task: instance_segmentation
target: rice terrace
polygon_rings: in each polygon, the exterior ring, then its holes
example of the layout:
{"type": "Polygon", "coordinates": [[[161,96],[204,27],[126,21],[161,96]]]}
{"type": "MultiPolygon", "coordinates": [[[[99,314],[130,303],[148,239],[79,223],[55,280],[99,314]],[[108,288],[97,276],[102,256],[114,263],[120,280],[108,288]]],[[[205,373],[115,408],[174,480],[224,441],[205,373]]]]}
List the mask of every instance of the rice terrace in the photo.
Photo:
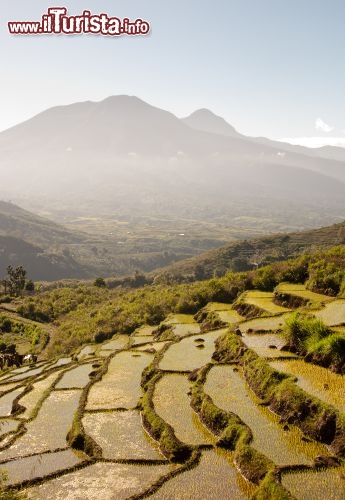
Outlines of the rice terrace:
{"type": "MultiPolygon", "coordinates": [[[[0,378],[0,466],[2,473],[1,498],[58,499],[139,499],[143,498],[170,499],[345,499],[345,356],[345,307],[341,292],[332,294],[312,285],[312,265],[306,256],[295,260],[244,273],[229,273],[220,278],[190,283],[113,289],[88,283],[71,286],[58,286],[24,297],[1,302],[1,324],[15,333],[17,354],[34,353],[28,362],[14,367],[4,365],[0,378]],[[303,269],[306,285],[297,282],[303,269]],[[285,280],[293,272],[296,282],[285,280]]],[[[324,251],[324,262],[337,256],[343,260],[343,249],[324,251]]]]}

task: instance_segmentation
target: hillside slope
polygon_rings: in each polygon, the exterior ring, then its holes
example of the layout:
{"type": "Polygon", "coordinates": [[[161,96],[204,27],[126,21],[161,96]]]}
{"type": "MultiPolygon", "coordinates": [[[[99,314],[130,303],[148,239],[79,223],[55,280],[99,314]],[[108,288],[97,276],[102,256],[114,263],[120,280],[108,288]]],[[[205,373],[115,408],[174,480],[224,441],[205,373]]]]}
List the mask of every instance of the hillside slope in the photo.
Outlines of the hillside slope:
{"type": "Polygon", "coordinates": [[[45,218],[39,216],[21,208],[14,204],[0,200],[0,235],[22,239],[35,245],[40,245],[44,248],[48,248],[53,244],[58,244],[75,243],[80,242],[86,239],[86,235],[69,230],[45,218]]]}
{"type": "Polygon", "coordinates": [[[345,222],[309,231],[274,235],[256,239],[240,241],[202,254],[193,258],[178,262],[155,272],[155,276],[171,274],[177,276],[194,276],[198,279],[205,279],[217,275],[222,275],[229,271],[237,271],[248,270],[271,262],[293,258],[304,253],[324,248],[341,245],[345,245],[345,222]]]}
{"type": "Polygon", "coordinates": [[[35,280],[54,280],[66,278],[86,278],[91,276],[86,267],[81,265],[77,262],[69,255],[56,254],[49,252],[42,248],[31,244],[21,239],[8,236],[0,236],[0,277],[5,276],[7,266],[11,265],[16,266],[22,265],[27,271],[29,278],[35,280]]]}

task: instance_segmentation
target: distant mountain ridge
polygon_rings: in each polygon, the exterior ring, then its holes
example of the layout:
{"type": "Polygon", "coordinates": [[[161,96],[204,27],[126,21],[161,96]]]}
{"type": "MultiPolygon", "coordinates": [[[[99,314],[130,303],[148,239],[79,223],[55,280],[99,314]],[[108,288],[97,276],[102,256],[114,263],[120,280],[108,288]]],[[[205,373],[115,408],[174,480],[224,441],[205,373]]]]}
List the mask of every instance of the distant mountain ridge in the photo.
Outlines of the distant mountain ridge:
{"type": "Polygon", "coordinates": [[[207,109],[203,108],[196,111],[180,120],[192,128],[202,131],[232,137],[236,137],[240,138],[245,137],[238,133],[234,127],[228,123],[221,117],[216,115],[211,111],[207,109]]]}
{"type": "Polygon", "coordinates": [[[18,125],[0,133],[0,167],[2,175],[0,198],[48,201],[50,209],[64,209],[80,215],[113,214],[126,220],[138,215],[205,221],[230,225],[232,220],[241,220],[264,221],[276,231],[320,226],[345,218],[345,162],[320,157],[328,153],[283,144],[272,141],[247,137],[239,133],[222,118],[204,108],[183,119],[177,118],[174,114],[150,105],[135,96],[111,96],[100,102],[87,101],[49,109],[18,125]]]}

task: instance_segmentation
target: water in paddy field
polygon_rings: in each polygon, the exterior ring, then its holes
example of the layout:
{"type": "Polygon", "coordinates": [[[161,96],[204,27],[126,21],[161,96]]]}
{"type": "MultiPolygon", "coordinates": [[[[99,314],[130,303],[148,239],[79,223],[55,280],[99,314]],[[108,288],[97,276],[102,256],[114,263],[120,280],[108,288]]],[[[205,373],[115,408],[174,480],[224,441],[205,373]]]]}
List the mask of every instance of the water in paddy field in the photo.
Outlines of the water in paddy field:
{"type": "Polygon", "coordinates": [[[82,420],[86,433],[89,435],[101,446],[104,458],[114,459],[153,460],[163,460],[164,456],[159,452],[157,444],[147,435],[143,428],[140,414],[138,410],[129,410],[127,411],[85,413],[82,420]]]}
{"type": "Polygon", "coordinates": [[[157,500],[198,500],[202,499],[213,500],[240,500],[249,499],[253,494],[255,487],[246,482],[233,465],[231,453],[219,450],[204,450],[202,454],[200,462],[197,466],[169,480],[153,495],[150,498],[157,500]]]}
{"type": "Polygon", "coordinates": [[[60,374],[60,372],[55,372],[49,376],[33,384],[33,389],[27,393],[19,400],[19,404],[25,408],[24,412],[20,414],[20,418],[26,418],[26,419],[31,417],[41,399],[44,395],[45,391],[49,389],[55,381],[60,374]]]}
{"type": "Polygon", "coordinates": [[[88,364],[84,364],[71,369],[71,370],[66,371],[55,387],[56,389],[77,388],[81,388],[85,387],[90,380],[89,375],[93,370],[91,362],[88,364]]]}
{"type": "Polygon", "coordinates": [[[145,465],[129,464],[107,463],[96,463],[75,472],[71,472],[56,479],[51,480],[39,486],[30,488],[25,491],[29,499],[39,499],[46,500],[51,498],[55,500],[93,500],[97,499],[108,500],[124,500],[141,493],[148,489],[151,485],[161,477],[167,474],[177,466],[169,465],[145,465]]]}
{"type": "Polygon", "coordinates": [[[125,408],[130,409],[136,406],[141,395],[141,389],[140,385],[142,370],[153,360],[153,355],[145,352],[140,353],[129,351],[124,351],[116,354],[110,361],[107,372],[100,381],[95,383],[90,389],[87,400],[86,409],[108,409],[125,408]]]}
{"type": "Polygon", "coordinates": [[[30,453],[39,453],[60,448],[67,448],[66,436],[71,426],[72,420],[78,404],[81,393],[78,389],[71,391],[53,391],[43,403],[35,419],[25,424],[27,431],[24,435],[18,438],[10,448],[0,452],[0,461],[27,455],[30,453]]]}
{"type": "Polygon", "coordinates": [[[227,330],[222,329],[188,337],[183,339],[179,342],[172,344],[164,354],[164,358],[159,365],[160,369],[164,370],[179,371],[191,371],[202,366],[211,361],[212,355],[215,349],[214,341],[227,330]],[[203,342],[195,342],[195,339],[203,339],[203,342]],[[201,344],[205,346],[202,348],[196,347],[201,344]]]}
{"type": "Polygon", "coordinates": [[[164,420],[173,427],[176,437],[181,441],[187,444],[199,445],[210,442],[206,440],[204,435],[195,424],[197,417],[190,405],[190,398],[187,393],[190,391],[190,384],[186,375],[178,374],[172,374],[168,373],[161,378],[155,386],[154,396],[153,401],[156,413],[164,420]]]}
{"type": "Polygon", "coordinates": [[[327,369],[320,366],[309,363],[299,359],[281,360],[273,361],[269,364],[275,369],[297,377],[297,384],[307,392],[338,409],[341,412],[345,413],[345,379],[344,375],[334,373],[327,369]]]}
{"type": "Polygon", "coordinates": [[[11,415],[13,402],[23,391],[25,387],[21,387],[21,388],[16,389],[0,397],[0,417],[4,417],[9,416],[11,415]]]}
{"type": "Polygon", "coordinates": [[[41,477],[57,471],[72,467],[81,462],[81,459],[74,453],[70,449],[51,453],[40,454],[28,457],[21,458],[1,464],[1,468],[6,469],[7,477],[6,484],[14,484],[33,479],[36,477],[41,477]]]}
{"type": "Polygon", "coordinates": [[[235,413],[249,426],[253,434],[252,447],[265,455],[278,465],[284,465],[305,464],[312,465],[316,455],[327,454],[327,448],[321,444],[302,440],[302,435],[298,429],[291,426],[286,432],[279,423],[279,418],[269,411],[267,407],[258,405],[258,401],[248,387],[243,377],[230,366],[214,366],[208,374],[205,386],[205,393],[211,397],[215,405],[222,409],[235,413]]]}
{"type": "Polygon", "coordinates": [[[287,488],[297,500],[343,500],[345,497],[345,467],[343,466],[339,468],[315,471],[309,471],[286,473],[282,475],[282,485],[287,488]]]}

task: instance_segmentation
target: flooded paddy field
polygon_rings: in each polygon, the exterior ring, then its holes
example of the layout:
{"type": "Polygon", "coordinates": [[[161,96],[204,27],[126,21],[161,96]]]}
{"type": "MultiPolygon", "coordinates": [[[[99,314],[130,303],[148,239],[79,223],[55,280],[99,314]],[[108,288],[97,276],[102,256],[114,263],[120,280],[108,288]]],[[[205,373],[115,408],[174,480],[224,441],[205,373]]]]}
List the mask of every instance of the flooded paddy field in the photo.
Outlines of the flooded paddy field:
{"type": "Polygon", "coordinates": [[[199,324],[195,320],[193,315],[185,314],[174,314],[176,315],[171,315],[161,324],[170,325],[173,327],[173,333],[179,337],[184,337],[191,334],[196,334],[200,332],[200,328],[199,324]]]}
{"type": "Polygon", "coordinates": [[[24,387],[22,387],[7,393],[0,397],[0,417],[3,417],[10,416],[12,412],[12,408],[14,400],[24,391],[24,387]]]}
{"type": "Polygon", "coordinates": [[[163,341],[159,342],[151,342],[148,344],[143,345],[135,346],[135,350],[138,351],[144,351],[148,350],[153,349],[157,352],[161,351],[167,344],[171,344],[170,343],[169,341],[163,341]]]}
{"type": "Polygon", "coordinates": [[[314,311],[313,314],[318,318],[322,320],[326,325],[330,326],[345,325],[345,300],[338,299],[331,302],[325,304],[324,308],[323,308],[318,311],[314,311]]]}
{"type": "Polygon", "coordinates": [[[267,407],[260,405],[257,399],[247,386],[243,377],[230,366],[214,366],[208,374],[205,386],[205,391],[213,400],[218,407],[236,414],[249,426],[253,434],[252,446],[265,455],[278,465],[312,464],[316,456],[322,454],[327,454],[326,447],[317,443],[304,441],[299,430],[291,426],[285,431],[279,423],[279,418],[269,411],[267,407]]]}
{"type": "Polygon", "coordinates": [[[253,290],[244,292],[243,297],[244,302],[255,306],[265,311],[269,314],[279,314],[288,311],[288,308],[278,305],[273,302],[274,294],[271,292],[265,292],[257,290],[253,290]]]}
{"type": "Polygon", "coordinates": [[[86,410],[99,409],[108,409],[125,408],[130,409],[136,406],[141,395],[141,390],[140,383],[142,370],[153,360],[153,355],[145,352],[140,353],[129,351],[124,351],[118,353],[111,359],[106,373],[99,382],[96,382],[91,388],[87,398],[86,410]]]}
{"type": "Polygon", "coordinates": [[[159,366],[162,370],[181,371],[191,371],[196,368],[198,368],[211,361],[211,358],[215,348],[214,343],[219,336],[227,330],[221,329],[198,335],[199,336],[194,335],[183,339],[179,342],[172,344],[164,354],[164,357],[159,366]],[[195,342],[199,339],[203,340],[199,342],[195,342]],[[197,347],[203,345],[203,347],[197,347]]]}
{"type": "Polygon", "coordinates": [[[289,317],[290,313],[282,314],[270,317],[262,317],[249,320],[240,323],[239,328],[243,334],[251,330],[254,334],[257,331],[261,332],[270,331],[282,330],[285,324],[285,320],[289,317]]]}
{"type": "Polygon", "coordinates": [[[270,365],[277,370],[284,372],[297,377],[297,384],[307,392],[338,409],[341,412],[345,413],[345,379],[344,375],[336,374],[325,368],[297,359],[290,360],[279,360],[270,362],[270,365]]]}
{"type": "Polygon", "coordinates": [[[248,334],[248,333],[243,335],[242,339],[243,343],[247,345],[251,349],[256,352],[259,356],[268,358],[279,357],[296,357],[295,355],[289,352],[280,350],[286,343],[282,335],[272,333],[248,334]]]}
{"type": "MultiPolygon", "coordinates": [[[[112,339],[96,345],[84,345],[74,356],[23,367],[5,373],[0,380],[0,468],[7,473],[7,484],[15,485],[28,480],[38,480],[37,484],[24,489],[28,499],[128,499],[145,493],[148,498],[167,500],[183,499],[250,499],[257,487],[245,480],[233,463],[234,453],[216,447],[217,438],[206,429],[190,406],[190,383],[188,373],[210,362],[215,349],[215,341],[227,328],[202,333],[192,315],[171,315],[162,323],[172,325],[174,334],[181,340],[155,342],[152,333],[155,327],[145,325],[130,335],[115,335],[112,339]],[[143,370],[149,365],[161,370],[160,375],[152,380],[151,393],[153,410],[163,421],[171,426],[177,439],[199,451],[200,461],[194,460],[188,469],[182,464],[173,464],[161,453],[158,442],[154,441],[144,429],[141,415],[144,411],[141,382],[143,370]],[[78,419],[84,436],[98,448],[96,454],[73,450],[66,439],[78,419]],[[17,398],[21,412],[10,418],[13,402],[17,398]],[[104,370],[99,378],[90,378],[89,373],[104,370]],[[146,491],[152,486],[151,497],[146,491]]],[[[250,428],[253,435],[252,447],[270,459],[278,466],[312,466],[317,455],[330,455],[326,446],[305,439],[296,427],[280,424],[278,417],[271,413],[249,389],[238,366],[215,364],[208,373],[204,389],[217,407],[237,414],[250,428]]],[[[300,359],[273,359],[290,355],[279,350],[285,344],[281,332],[289,312],[272,303],[272,294],[253,291],[248,297],[270,315],[246,321],[229,304],[211,303],[207,306],[229,325],[238,325],[243,334],[242,341],[261,356],[270,358],[270,366],[298,377],[297,383],[307,391],[344,412],[345,404],[343,377],[318,366],[308,364],[300,359]]],[[[282,483],[296,498],[316,500],[343,499],[344,466],[334,469],[292,472],[288,469],[282,473],[282,483]],[[305,483],[305,490],[298,489],[305,483]]],[[[327,303],[321,311],[340,315],[341,307],[329,308],[335,301],[327,303]]],[[[334,320],[340,325],[340,316],[334,320]]]]}
{"type": "Polygon", "coordinates": [[[186,375],[178,374],[172,374],[168,373],[159,380],[155,387],[153,402],[157,414],[173,427],[176,437],[181,441],[187,444],[193,444],[198,445],[208,442],[195,424],[197,417],[190,405],[190,400],[188,393],[190,390],[190,384],[186,375]]]}
{"type": "Polygon", "coordinates": [[[18,428],[20,421],[13,419],[0,419],[0,439],[1,439],[8,433],[15,432],[18,428]]]}
{"type": "Polygon", "coordinates": [[[232,455],[228,452],[217,450],[204,450],[202,454],[199,464],[188,471],[178,475],[163,484],[155,494],[150,497],[156,500],[182,500],[186,499],[191,500],[197,500],[205,498],[212,500],[226,499],[231,500],[239,500],[250,499],[256,487],[245,481],[235,468],[232,462],[232,455]]]}
{"type": "Polygon", "coordinates": [[[47,390],[52,387],[53,384],[57,378],[60,374],[60,372],[56,372],[41,380],[34,383],[32,390],[25,394],[19,401],[20,405],[24,407],[25,411],[19,415],[21,416],[19,417],[27,419],[31,417],[37,406],[47,390]]]}
{"type": "Polygon", "coordinates": [[[102,457],[110,459],[156,460],[163,460],[164,456],[159,452],[157,444],[147,435],[142,426],[141,417],[138,410],[127,410],[129,411],[107,412],[85,413],[83,417],[83,423],[86,433],[92,437],[102,448],[102,457]]]}
{"type": "Polygon", "coordinates": [[[321,294],[316,293],[306,289],[305,285],[301,284],[284,283],[280,283],[275,290],[279,293],[284,294],[288,294],[303,298],[313,303],[326,303],[334,300],[334,298],[321,294]]]}
{"type": "Polygon", "coordinates": [[[80,391],[70,391],[53,391],[43,403],[35,419],[25,424],[27,432],[18,438],[11,447],[0,452],[0,461],[27,455],[31,453],[40,453],[51,450],[67,447],[66,436],[69,430],[79,401],[80,391]]]}
{"type": "Polygon", "coordinates": [[[89,374],[93,371],[92,364],[88,363],[89,364],[84,364],[71,369],[66,371],[55,387],[57,389],[78,388],[84,388],[90,380],[89,374]]]}
{"type": "Polygon", "coordinates": [[[78,500],[82,499],[93,500],[100,498],[103,500],[122,500],[127,499],[134,495],[138,495],[146,490],[161,477],[169,473],[175,467],[170,465],[144,465],[128,464],[106,463],[97,463],[78,470],[49,481],[41,485],[25,490],[29,499],[41,499],[54,498],[54,500],[78,500]]]}
{"type": "Polygon", "coordinates": [[[345,467],[343,466],[339,468],[323,470],[286,473],[282,475],[282,483],[292,494],[297,500],[343,500],[345,497],[345,467]]]}
{"type": "Polygon", "coordinates": [[[14,484],[33,479],[37,477],[42,477],[57,471],[73,467],[82,461],[77,455],[68,449],[52,453],[46,453],[17,459],[0,464],[0,467],[6,469],[7,475],[6,484],[14,484]]]}

